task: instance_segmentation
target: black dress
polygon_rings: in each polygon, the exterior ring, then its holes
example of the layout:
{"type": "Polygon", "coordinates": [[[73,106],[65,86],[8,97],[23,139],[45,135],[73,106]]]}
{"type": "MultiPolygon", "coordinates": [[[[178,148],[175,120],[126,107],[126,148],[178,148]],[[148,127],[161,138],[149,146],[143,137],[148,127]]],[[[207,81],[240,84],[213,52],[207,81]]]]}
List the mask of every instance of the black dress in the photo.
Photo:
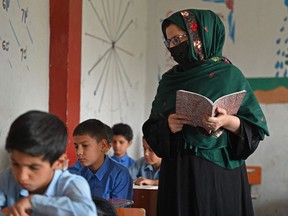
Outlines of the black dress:
{"type": "MultiPolygon", "coordinates": [[[[242,166],[232,170],[221,167],[201,157],[195,155],[193,151],[183,149],[184,142],[181,131],[175,134],[171,133],[168,124],[166,120],[156,120],[148,119],[143,126],[143,132],[147,141],[156,154],[162,159],[158,193],[157,216],[235,216],[254,215],[246,168],[245,164],[242,166]]],[[[259,143],[260,139],[256,134],[252,126],[241,120],[241,131],[240,135],[229,134],[229,146],[231,150],[231,156],[235,159],[245,159],[254,152],[259,143]]]]}

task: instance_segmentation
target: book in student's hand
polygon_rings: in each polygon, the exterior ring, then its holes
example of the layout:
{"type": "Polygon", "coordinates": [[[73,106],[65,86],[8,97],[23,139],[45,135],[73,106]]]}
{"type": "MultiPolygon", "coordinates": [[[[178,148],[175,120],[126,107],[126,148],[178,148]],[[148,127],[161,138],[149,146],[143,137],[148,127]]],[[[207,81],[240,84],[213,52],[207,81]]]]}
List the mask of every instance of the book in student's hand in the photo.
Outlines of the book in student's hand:
{"type": "Polygon", "coordinates": [[[193,92],[182,90],[178,90],[176,94],[176,114],[182,114],[187,115],[189,120],[191,120],[194,126],[199,126],[205,128],[202,123],[202,117],[205,113],[213,117],[217,115],[216,110],[217,106],[226,110],[227,114],[232,115],[236,114],[238,111],[246,93],[246,90],[244,90],[225,95],[220,97],[216,100],[214,102],[208,98],[200,94],[193,92]]]}

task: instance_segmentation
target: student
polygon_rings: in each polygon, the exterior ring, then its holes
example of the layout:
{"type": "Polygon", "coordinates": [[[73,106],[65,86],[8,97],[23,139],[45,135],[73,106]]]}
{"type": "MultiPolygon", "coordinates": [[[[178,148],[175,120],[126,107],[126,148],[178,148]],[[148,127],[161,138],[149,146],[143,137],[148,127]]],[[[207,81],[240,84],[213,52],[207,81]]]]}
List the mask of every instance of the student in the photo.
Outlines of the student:
{"type": "Polygon", "coordinates": [[[67,155],[65,154],[67,142],[67,130],[65,125],[59,118],[52,114],[40,111],[30,111],[23,114],[16,119],[11,126],[6,141],[5,149],[10,153],[11,166],[0,173],[0,209],[8,207],[9,211],[8,215],[80,215],[87,215],[91,216],[96,214],[96,210],[95,205],[92,200],[91,195],[87,181],[83,177],[71,174],[67,171],[63,171],[62,169],[67,161],[67,155]]]}
{"type": "Polygon", "coordinates": [[[75,166],[69,168],[70,172],[83,176],[89,183],[92,195],[106,199],[116,198],[132,200],[132,192],[133,182],[131,177],[127,168],[118,163],[112,159],[106,154],[110,148],[110,144],[112,141],[112,131],[110,127],[98,120],[94,119],[89,119],[79,124],[74,130],[73,135],[74,143],[78,160],[74,165],[75,166]]]}
{"type": "Polygon", "coordinates": [[[144,157],[141,158],[136,161],[133,166],[129,168],[129,171],[131,176],[134,181],[134,184],[139,185],[150,185],[157,186],[159,181],[159,177],[161,161],[161,158],[158,157],[150,147],[147,142],[145,138],[143,136],[143,141],[144,157]]]}
{"type": "Polygon", "coordinates": [[[265,117],[251,87],[241,71],[222,55],[225,38],[225,28],[218,15],[209,10],[191,9],[176,12],[162,22],[162,31],[165,39],[164,43],[173,58],[178,64],[174,66],[161,77],[149,118],[144,124],[142,130],[147,141],[156,154],[162,158],[157,199],[157,215],[179,215],[183,216],[194,215],[208,216],[213,215],[231,215],[235,216],[254,215],[245,161],[256,149],[260,141],[269,133],[265,117]],[[196,92],[204,95],[213,101],[223,95],[246,89],[247,92],[237,115],[228,115],[225,109],[217,107],[217,117],[203,115],[202,122],[204,126],[213,132],[208,134],[205,129],[196,126],[186,116],[175,113],[176,91],[181,89],[196,92]]]}
{"type": "Polygon", "coordinates": [[[113,134],[113,139],[112,146],[114,153],[115,154],[111,157],[115,160],[121,164],[128,168],[132,166],[135,162],[135,160],[128,156],[127,151],[128,147],[130,147],[132,143],[133,135],[132,129],[129,125],[121,123],[117,123],[119,124],[115,124],[112,128],[113,134]]]}

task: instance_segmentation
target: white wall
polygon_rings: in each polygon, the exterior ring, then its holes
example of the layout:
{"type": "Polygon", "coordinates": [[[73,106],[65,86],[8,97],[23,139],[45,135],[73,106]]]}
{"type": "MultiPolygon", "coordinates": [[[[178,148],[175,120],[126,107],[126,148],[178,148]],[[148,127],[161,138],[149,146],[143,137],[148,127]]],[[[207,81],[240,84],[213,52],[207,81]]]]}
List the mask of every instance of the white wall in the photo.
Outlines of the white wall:
{"type": "MultiPolygon", "coordinates": [[[[210,9],[221,15],[227,32],[226,41],[223,54],[228,57],[231,61],[241,69],[246,77],[275,77],[278,70],[279,77],[283,77],[288,67],[276,70],[275,65],[280,57],[276,54],[279,49],[287,53],[287,43],[284,42],[287,37],[288,28],[287,13],[287,5],[285,6],[283,1],[271,1],[267,0],[255,1],[245,0],[235,1],[233,17],[235,24],[235,42],[232,41],[228,34],[228,16],[230,11],[226,8],[225,1],[222,3],[213,3],[213,0],[209,1],[195,0],[191,4],[191,0],[176,1],[172,0],[158,0],[157,2],[150,0],[148,6],[148,23],[150,24],[148,30],[146,92],[146,105],[145,114],[147,119],[149,115],[152,101],[155,95],[160,74],[161,75],[170,68],[172,63],[166,50],[163,43],[163,38],[161,34],[161,20],[174,11],[189,8],[193,5],[194,8],[210,9]],[[277,37],[282,39],[280,46],[276,44],[277,37]]],[[[247,160],[247,164],[252,165],[258,165],[262,167],[262,184],[251,189],[261,196],[253,201],[256,215],[266,216],[275,215],[288,215],[288,183],[287,156],[288,149],[287,145],[288,117],[287,113],[288,109],[288,104],[283,104],[261,105],[266,116],[271,135],[261,142],[255,153],[247,160]]]]}
{"type": "Polygon", "coordinates": [[[133,144],[128,150],[128,154],[134,158],[139,158],[142,154],[142,146],[141,139],[142,135],[141,128],[144,121],[145,84],[146,64],[146,52],[147,24],[146,20],[147,12],[147,5],[146,1],[140,0],[134,0],[130,1],[126,0],[121,1],[107,0],[103,1],[95,0],[88,1],[84,0],[83,5],[82,53],[82,70],[81,93],[81,121],[91,118],[96,118],[111,126],[121,122],[130,125],[134,133],[133,144]],[[116,41],[115,48],[112,48],[112,41],[116,41]],[[99,65],[95,65],[100,58],[99,65]],[[96,89],[96,94],[93,93],[96,89]]]}
{"type": "Polygon", "coordinates": [[[0,126],[0,171],[8,164],[8,156],[5,150],[5,141],[10,125],[14,119],[24,112],[31,109],[48,110],[48,80],[49,58],[49,1],[27,0],[21,1],[10,1],[10,5],[5,10],[1,1],[0,9],[0,24],[1,28],[0,33],[0,72],[1,76],[0,83],[0,113],[1,117],[0,126]],[[21,49],[26,50],[26,55],[22,55],[21,49]],[[27,16],[24,20],[23,11],[27,12],[27,16]],[[7,41],[10,44],[7,46],[7,41]]]}
{"type": "Polygon", "coordinates": [[[267,121],[269,125],[270,137],[266,137],[265,141],[261,143],[255,153],[248,159],[247,164],[254,164],[262,166],[262,184],[252,189],[252,192],[258,194],[259,198],[253,201],[257,215],[287,215],[288,211],[288,182],[287,159],[288,150],[287,146],[288,134],[287,135],[288,128],[284,121],[287,121],[288,104],[280,104],[266,105],[262,104],[262,110],[266,113],[267,121]]]}
{"type": "MultiPolygon", "coordinates": [[[[135,133],[134,145],[130,148],[128,153],[135,158],[142,156],[141,138],[141,126],[148,117],[152,101],[155,94],[159,78],[168,68],[172,63],[165,49],[160,29],[161,19],[165,18],[169,12],[193,6],[199,8],[205,7],[222,14],[226,28],[229,11],[224,3],[214,3],[198,0],[184,0],[180,1],[170,0],[131,0],[126,15],[123,20],[122,31],[132,19],[133,21],[119,41],[115,44],[131,54],[126,54],[117,48],[116,50],[124,65],[129,81],[123,76],[119,77],[120,71],[115,70],[117,56],[106,58],[89,74],[88,72],[102,55],[111,46],[107,43],[107,37],[99,21],[88,0],[83,0],[82,69],[81,110],[81,121],[90,118],[98,118],[111,126],[115,123],[122,122],[130,124],[135,133]],[[96,95],[93,94],[103,71],[107,77],[106,82],[104,74],[96,95]],[[110,66],[109,71],[105,66],[106,60],[110,66]],[[105,88],[103,99],[101,95],[105,88]]],[[[5,139],[11,122],[20,114],[30,109],[48,110],[49,29],[49,1],[29,0],[10,1],[10,6],[7,11],[0,5],[0,63],[1,67],[0,94],[1,105],[0,110],[1,115],[0,128],[0,170],[8,164],[8,157],[4,149],[5,139]],[[26,24],[22,20],[22,9],[28,9],[26,24]],[[27,49],[27,58],[21,60],[21,48],[27,49]],[[9,42],[9,51],[4,50],[2,44],[4,40],[9,42]]],[[[242,0],[234,1],[235,43],[227,36],[224,55],[230,58],[232,62],[241,68],[247,77],[274,77],[276,72],[274,66],[278,58],[275,52],[280,48],[275,45],[276,37],[286,38],[287,34],[287,23],[283,20],[288,14],[283,2],[266,0],[256,1],[242,0]],[[285,27],[283,33],[280,32],[281,27],[285,27]]],[[[277,104],[269,105],[261,104],[267,118],[271,136],[266,138],[247,162],[252,165],[261,165],[263,170],[263,180],[261,185],[255,188],[260,196],[254,203],[256,215],[287,215],[288,176],[287,167],[287,138],[288,104],[277,104]]],[[[101,20],[105,21],[104,11],[99,0],[91,0],[95,5],[101,20]]],[[[287,44],[281,44],[281,49],[287,50],[287,44]]],[[[122,0],[124,8],[129,0],[122,0]]],[[[110,10],[115,10],[111,1],[110,10]]],[[[123,12],[119,4],[116,8],[123,12]]],[[[285,74],[280,70],[280,75],[285,74]]]]}

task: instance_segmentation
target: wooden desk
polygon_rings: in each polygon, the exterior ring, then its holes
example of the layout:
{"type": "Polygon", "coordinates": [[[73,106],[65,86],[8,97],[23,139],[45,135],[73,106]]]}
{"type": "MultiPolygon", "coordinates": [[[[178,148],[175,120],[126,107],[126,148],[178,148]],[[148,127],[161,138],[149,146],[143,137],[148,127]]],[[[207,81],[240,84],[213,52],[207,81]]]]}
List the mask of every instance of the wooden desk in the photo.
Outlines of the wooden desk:
{"type": "Polygon", "coordinates": [[[146,216],[145,209],[143,208],[116,208],[116,209],[118,216],[146,216]]]}
{"type": "Polygon", "coordinates": [[[132,206],[132,207],[137,208],[144,208],[146,212],[146,216],[156,216],[157,204],[157,197],[158,187],[156,186],[133,186],[133,199],[134,203],[132,206]]]}

